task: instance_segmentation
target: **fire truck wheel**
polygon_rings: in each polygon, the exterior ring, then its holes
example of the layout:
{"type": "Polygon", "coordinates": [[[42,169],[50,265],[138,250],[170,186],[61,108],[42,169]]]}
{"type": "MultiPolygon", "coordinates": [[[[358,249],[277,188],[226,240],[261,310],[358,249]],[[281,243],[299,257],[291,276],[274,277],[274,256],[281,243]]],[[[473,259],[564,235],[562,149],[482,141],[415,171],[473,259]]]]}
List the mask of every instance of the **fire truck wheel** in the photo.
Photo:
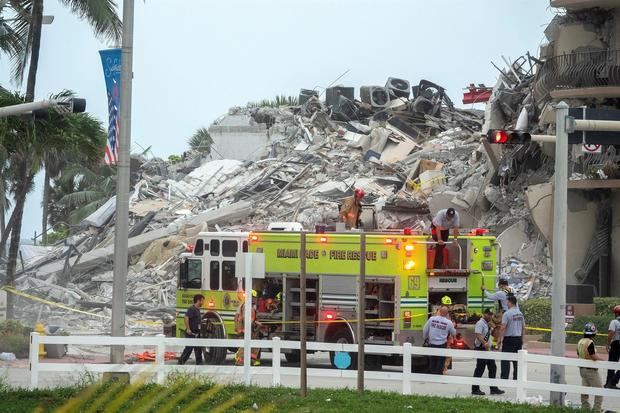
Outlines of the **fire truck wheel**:
{"type": "Polygon", "coordinates": [[[285,353],[284,354],[287,361],[288,362],[294,364],[296,364],[300,362],[300,352],[296,350],[293,350],[293,351],[285,353]]]}
{"type": "MultiPolygon", "coordinates": [[[[227,349],[224,347],[205,347],[203,350],[203,357],[206,364],[219,365],[223,363],[226,357],[227,349]]],[[[209,317],[203,320],[202,337],[207,338],[220,339],[224,339],[224,333],[222,328],[215,319],[209,317]]]]}
{"type": "MultiPolygon", "coordinates": [[[[339,329],[329,338],[329,342],[336,343],[353,344],[353,340],[351,336],[350,332],[344,329],[339,329]]],[[[351,359],[351,363],[348,369],[351,370],[357,370],[357,354],[354,352],[348,353],[351,359]]],[[[330,360],[332,367],[337,368],[334,360],[336,352],[330,351],[330,360]]]]}

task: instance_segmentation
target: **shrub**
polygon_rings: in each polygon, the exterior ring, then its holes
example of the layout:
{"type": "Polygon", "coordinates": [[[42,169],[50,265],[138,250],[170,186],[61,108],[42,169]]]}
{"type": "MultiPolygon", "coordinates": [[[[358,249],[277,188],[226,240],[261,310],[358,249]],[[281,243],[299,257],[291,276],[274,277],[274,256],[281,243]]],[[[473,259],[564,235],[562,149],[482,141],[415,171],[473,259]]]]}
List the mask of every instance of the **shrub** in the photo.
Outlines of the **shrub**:
{"type": "Polygon", "coordinates": [[[30,342],[29,337],[21,334],[14,334],[4,334],[0,336],[0,352],[14,353],[17,358],[27,358],[29,355],[29,346],[30,342]]]}
{"type": "Polygon", "coordinates": [[[7,335],[7,334],[22,335],[28,336],[30,334],[30,330],[28,327],[24,327],[19,321],[15,320],[7,320],[0,323],[0,336],[7,335]]]}
{"type": "Polygon", "coordinates": [[[611,319],[613,316],[612,310],[614,306],[620,304],[620,297],[595,297],[593,300],[596,310],[596,316],[605,316],[611,319]]]}
{"type": "Polygon", "coordinates": [[[551,299],[547,298],[538,298],[536,299],[529,299],[518,304],[524,316],[526,321],[526,326],[548,328],[551,326],[551,299]]]}
{"type": "MultiPolygon", "coordinates": [[[[582,332],[586,323],[591,322],[595,324],[599,333],[604,335],[597,335],[596,339],[594,340],[596,345],[600,345],[602,346],[606,345],[607,339],[606,340],[608,326],[611,319],[609,316],[602,316],[597,315],[591,316],[576,317],[572,325],[568,330],[578,332],[582,332]]],[[[567,334],[566,343],[577,343],[583,336],[582,334],[567,334]]]]}

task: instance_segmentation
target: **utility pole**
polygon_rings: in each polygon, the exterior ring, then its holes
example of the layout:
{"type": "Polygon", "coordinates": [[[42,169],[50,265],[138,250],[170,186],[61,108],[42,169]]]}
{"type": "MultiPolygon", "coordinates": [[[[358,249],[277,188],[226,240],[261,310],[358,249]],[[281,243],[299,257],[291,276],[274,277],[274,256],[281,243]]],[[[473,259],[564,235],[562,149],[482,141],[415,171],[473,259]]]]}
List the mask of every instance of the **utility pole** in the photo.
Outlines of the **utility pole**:
{"type": "Polygon", "coordinates": [[[300,234],[300,393],[301,397],[305,397],[307,394],[307,331],[306,286],[306,234],[303,230],[300,234]]]}
{"type": "MultiPolygon", "coordinates": [[[[569,106],[564,102],[560,102],[556,107],[555,173],[554,194],[553,250],[553,264],[552,273],[553,279],[551,348],[553,356],[564,357],[565,353],[565,337],[566,277],[566,249],[567,227],[568,143],[568,135],[566,127],[569,106]]],[[[565,370],[563,365],[550,365],[550,383],[565,383],[565,370]]],[[[564,392],[551,392],[551,400],[554,406],[564,406],[564,392]]]]}
{"type": "MultiPolygon", "coordinates": [[[[130,163],[131,125],[132,79],[134,0],[123,0],[123,27],[122,40],[120,98],[120,127],[119,154],[117,168],[116,224],[115,229],[113,292],[111,330],[112,336],[125,336],[126,285],[128,264],[128,222],[130,163]]],[[[111,353],[111,363],[119,364],[124,362],[124,346],[112,346],[111,353]]]]}
{"type": "Polygon", "coordinates": [[[365,298],[366,292],[365,285],[366,263],[366,234],[362,231],[360,234],[360,270],[358,290],[358,324],[357,328],[358,344],[357,387],[358,393],[362,394],[364,391],[364,383],[365,353],[364,349],[365,339],[365,298]]]}

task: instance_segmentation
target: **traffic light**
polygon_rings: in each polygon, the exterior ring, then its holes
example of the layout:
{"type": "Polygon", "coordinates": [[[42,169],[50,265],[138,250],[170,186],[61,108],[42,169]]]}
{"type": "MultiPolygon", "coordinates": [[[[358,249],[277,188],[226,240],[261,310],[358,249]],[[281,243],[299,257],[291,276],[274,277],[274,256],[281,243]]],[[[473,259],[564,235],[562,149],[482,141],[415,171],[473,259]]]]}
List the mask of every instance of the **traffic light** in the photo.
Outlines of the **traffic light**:
{"type": "Polygon", "coordinates": [[[531,136],[528,132],[513,130],[489,130],[487,133],[487,138],[489,142],[493,144],[528,144],[531,140],[531,136]]]}

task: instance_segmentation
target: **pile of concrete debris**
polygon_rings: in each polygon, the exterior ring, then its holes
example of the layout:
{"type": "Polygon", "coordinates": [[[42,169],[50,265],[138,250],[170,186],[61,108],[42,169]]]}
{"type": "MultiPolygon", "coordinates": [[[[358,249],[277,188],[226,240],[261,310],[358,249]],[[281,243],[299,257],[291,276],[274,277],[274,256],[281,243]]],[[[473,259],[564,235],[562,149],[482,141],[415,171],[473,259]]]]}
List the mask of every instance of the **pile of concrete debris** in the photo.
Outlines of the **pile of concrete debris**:
{"type": "MultiPolygon", "coordinates": [[[[441,86],[424,80],[411,89],[403,79],[389,79],[386,87],[361,87],[359,102],[353,98],[353,88],[330,87],[323,102],[315,91],[301,90],[299,107],[235,107],[213,126],[226,125],[226,117],[235,117],[266,133],[267,140],[252,150],[258,160],[217,159],[217,139],[211,159],[203,159],[199,153],[187,152],[179,163],[134,156],[132,164],[133,193],[130,204],[130,222],[128,294],[128,325],[134,334],[161,330],[158,320],[165,313],[174,313],[178,255],[204,230],[255,230],[275,221],[297,221],[310,230],[317,224],[337,221],[338,204],[356,188],[365,189],[365,202],[374,206],[376,213],[361,217],[365,229],[410,227],[428,229],[433,212],[452,206],[460,213],[463,228],[484,227],[499,235],[504,248],[504,272],[524,297],[547,293],[550,276],[548,250],[531,223],[522,187],[538,180],[546,182],[551,174],[549,163],[536,144],[526,148],[515,148],[503,159],[510,159],[512,168],[505,173],[491,163],[479,136],[485,119],[482,111],[456,109],[441,86]]],[[[26,293],[90,313],[70,312],[44,303],[21,306],[20,317],[30,320],[39,319],[74,330],[107,333],[111,309],[114,217],[114,197],[83,222],[81,230],[60,245],[24,265],[16,287],[26,293]]],[[[221,137],[230,146],[247,144],[235,141],[238,130],[231,127],[221,137]]]]}

